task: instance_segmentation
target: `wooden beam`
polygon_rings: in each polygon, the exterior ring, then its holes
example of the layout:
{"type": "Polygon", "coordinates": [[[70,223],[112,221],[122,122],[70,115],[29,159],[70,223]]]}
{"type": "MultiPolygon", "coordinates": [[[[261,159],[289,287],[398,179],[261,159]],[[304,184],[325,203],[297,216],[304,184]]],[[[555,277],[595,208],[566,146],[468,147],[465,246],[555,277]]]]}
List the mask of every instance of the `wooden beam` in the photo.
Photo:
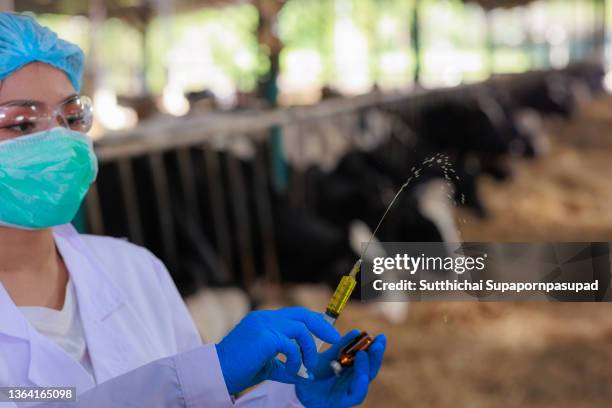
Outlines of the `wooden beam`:
{"type": "Polygon", "coordinates": [[[198,145],[219,137],[242,136],[246,134],[252,135],[254,140],[261,140],[267,135],[266,131],[274,126],[283,127],[310,121],[323,120],[356,112],[363,109],[376,108],[393,109],[398,106],[418,106],[423,101],[467,93],[484,86],[520,86],[539,76],[556,70],[546,70],[496,77],[483,82],[447,88],[428,90],[419,89],[408,92],[382,93],[376,92],[350,98],[336,98],[327,100],[313,106],[279,108],[267,111],[223,113],[210,113],[205,115],[150,121],[130,130],[111,132],[104,138],[96,142],[96,151],[100,162],[164,151],[181,147],[198,145]]]}
{"type": "Polygon", "coordinates": [[[0,0],[0,11],[11,12],[15,10],[14,5],[14,0],[0,0]]]}
{"type": "Polygon", "coordinates": [[[464,2],[469,2],[476,3],[485,9],[489,10],[497,8],[510,8],[524,5],[532,2],[536,0],[464,0],[464,2]]]}

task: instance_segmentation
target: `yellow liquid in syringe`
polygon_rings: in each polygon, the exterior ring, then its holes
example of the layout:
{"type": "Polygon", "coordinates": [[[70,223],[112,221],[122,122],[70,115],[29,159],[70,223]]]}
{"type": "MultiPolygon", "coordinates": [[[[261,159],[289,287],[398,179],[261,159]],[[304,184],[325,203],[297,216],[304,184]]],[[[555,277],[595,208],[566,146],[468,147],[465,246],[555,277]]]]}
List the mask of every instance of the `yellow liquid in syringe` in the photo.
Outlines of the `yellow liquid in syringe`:
{"type": "Polygon", "coordinates": [[[327,314],[337,319],[340,314],[346,305],[357,283],[356,276],[360,269],[362,260],[358,260],[353,267],[349,275],[343,276],[334,293],[327,307],[326,314],[327,314]]]}

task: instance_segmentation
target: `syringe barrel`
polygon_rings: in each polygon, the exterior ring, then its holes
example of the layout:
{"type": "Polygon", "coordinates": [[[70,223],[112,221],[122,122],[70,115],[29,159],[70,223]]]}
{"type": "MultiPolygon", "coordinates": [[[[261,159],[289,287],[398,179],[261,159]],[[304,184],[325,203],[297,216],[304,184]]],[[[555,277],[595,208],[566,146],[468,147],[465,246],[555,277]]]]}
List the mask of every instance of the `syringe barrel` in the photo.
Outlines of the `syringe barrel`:
{"type": "Polygon", "coordinates": [[[357,283],[355,278],[351,275],[343,276],[334,293],[327,307],[327,313],[332,315],[339,316],[344,308],[350,297],[357,283]]]}

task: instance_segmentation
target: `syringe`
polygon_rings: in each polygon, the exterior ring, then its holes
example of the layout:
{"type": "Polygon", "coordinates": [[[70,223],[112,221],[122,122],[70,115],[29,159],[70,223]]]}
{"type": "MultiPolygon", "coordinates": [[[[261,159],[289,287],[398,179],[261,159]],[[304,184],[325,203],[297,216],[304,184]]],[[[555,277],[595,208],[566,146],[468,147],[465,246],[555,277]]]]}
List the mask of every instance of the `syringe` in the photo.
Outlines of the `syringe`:
{"type": "MultiPolygon", "coordinates": [[[[356,285],[356,275],[360,272],[363,259],[382,223],[398,198],[411,181],[412,177],[403,184],[391,201],[382,217],[380,219],[373,233],[371,234],[370,239],[362,250],[361,257],[356,262],[348,275],[343,276],[334,293],[323,316],[326,321],[334,325],[343,309],[346,305],[356,285]]],[[[303,378],[308,378],[308,372],[306,367],[302,364],[297,374],[303,378]]],[[[313,336],[317,350],[318,351],[324,342],[315,336],[313,336]]]]}
{"type": "MultiPolygon", "coordinates": [[[[342,277],[340,282],[334,292],[324,314],[323,315],[324,319],[332,325],[334,325],[348,301],[357,283],[356,276],[359,272],[361,268],[362,261],[360,258],[354,265],[349,274],[342,277]]],[[[298,375],[303,378],[308,378],[308,372],[306,367],[302,364],[298,372],[298,375]]],[[[313,335],[317,351],[321,348],[323,341],[317,337],[313,335]]]]}

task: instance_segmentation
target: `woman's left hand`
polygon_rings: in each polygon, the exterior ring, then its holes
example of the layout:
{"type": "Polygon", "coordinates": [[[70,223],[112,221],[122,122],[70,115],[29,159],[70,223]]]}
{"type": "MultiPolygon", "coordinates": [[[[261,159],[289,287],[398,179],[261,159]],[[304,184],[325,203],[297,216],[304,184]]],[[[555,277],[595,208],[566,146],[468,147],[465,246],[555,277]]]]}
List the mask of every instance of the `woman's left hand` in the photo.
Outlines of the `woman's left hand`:
{"type": "Polygon", "coordinates": [[[330,362],[338,358],[339,351],[359,334],[359,330],[353,330],[344,336],[340,342],[318,356],[317,368],[312,372],[315,378],[312,382],[295,384],[296,394],[301,403],[307,408],[348,407],[359,405],[365,400],[368,392],[369,384],[376,376],[381,366],[386,346],[386,337],[382,334],[377,336],[367,351],[361,351],[357,353],[353,366],[343,372],[339,377],[334,374],[330,366],[330,362]]]}

